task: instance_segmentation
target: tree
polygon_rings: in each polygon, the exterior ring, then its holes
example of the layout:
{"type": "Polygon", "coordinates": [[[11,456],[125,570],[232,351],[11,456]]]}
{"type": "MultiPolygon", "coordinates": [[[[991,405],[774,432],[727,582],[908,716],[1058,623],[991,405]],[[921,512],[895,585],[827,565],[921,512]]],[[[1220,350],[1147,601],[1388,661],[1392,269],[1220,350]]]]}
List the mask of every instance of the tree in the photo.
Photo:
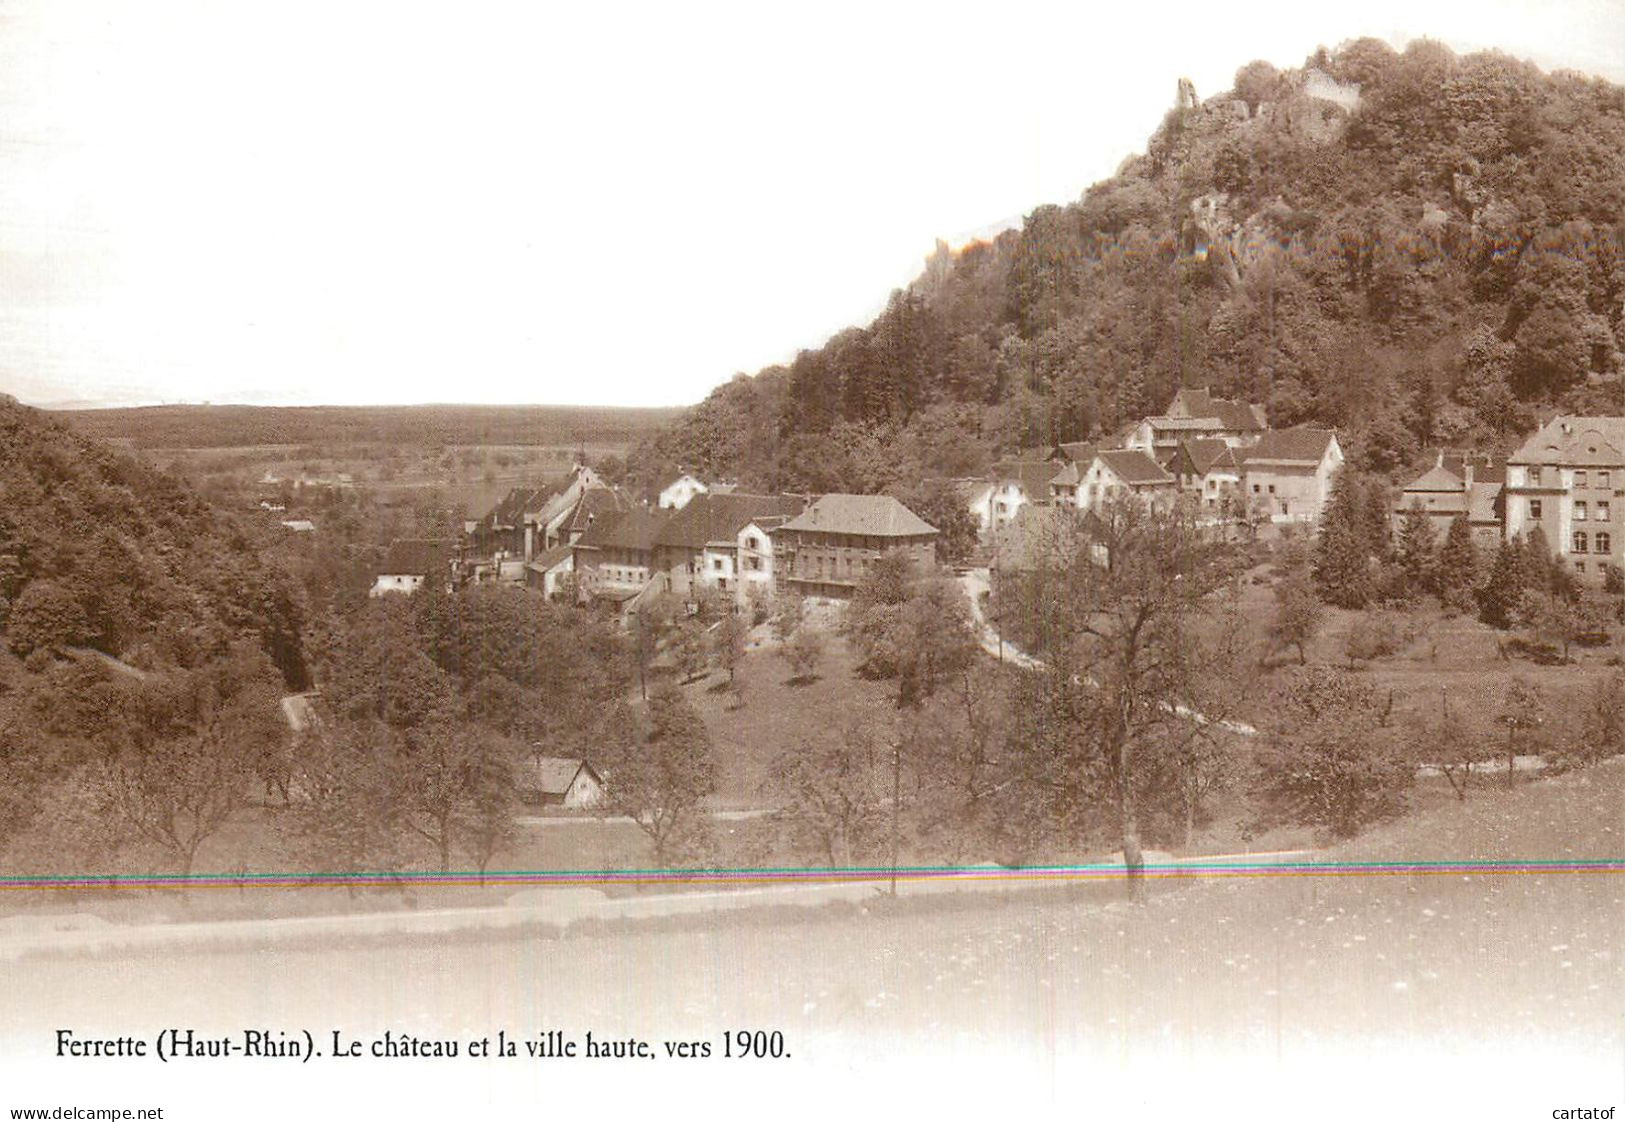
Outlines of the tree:
{"type": "Polygon", "coordinates": [[[1445,607],[1456,612],[1465,612],[1472,608],[1478,568],[1478,554],[1472,538],[1471,527],[1465,514],[1457,514],[1450,523],[1434,569],[1437,590],[1445,607]]]}
{"type": "Polygon", "coordinates": [[[1493,627],[1504,629],[1511,627],[1518,621],[1520,611],[1532,586],[1528,539],[1520,538],[1503,542],[1497,551],[1490,573],[1480,596],[1480,614],[1482,621],[1493,627]]]}
{"type": "Polygon", "coordinates": [[[1296,565],[1275,587],[1275,610],[1269,626],[1268,635],[1271,651],[1277,651],[1289,647],[1296,647],[1301,665],[1307,664],[1305,645],[1314,638],[1321,625],[1322,609],[1306,565],[1296,565]]]}
{"type": "Polygon", "coordinates": [[[884,834],[889,783],[886,756],[870,731],[850,724],[837,736],[810,739],[782,751],[774,760],[769,792],[780,803],[774,817],[802,850],[818,852],[830,868],[849,868],[878,854],[884,834]]]}
{"type": "Polygon", "coordinates": [[[1505,752],[1507,768],[1504,786],[1510,789],[1516,782],[1516,756],[1539,746],[1547,720],[1545,704],[1539,686],[1521,677],[1513,677],[1507,685],[1496,721],[1506,730],[1505,752]]]}
{"type": "Polygon", "coordinates": [[[622,713],[622,736],[608,748],[604,758],[605,796],[599,803],[600,813],[625,815],[633,820],[652,842],[655,864],[665,867],[676,857],[696,852],[703,843],[706,824],[700,802],[716,789],[716,766],[711,739],[702,720],[677,690],[667,687],[650,695],[646,731],[639,732],[627,714],[622,713]]]}
{"type": "Polygon", "coordinates": [[[818,666],[822,658],[824,646],[823,638],[813,627],[804,624],[795,630],[788,643],[779,647],[779,653],[787,662],[792,674],[792,682],[809,682],[816,678],[818,666]]]}
{"type": "Polygon", "coordinates": [[[400,788],[403,773],[398,764],[398,733],[377,719],[323,721],[302,742],[291,785],[291,813],[286,820],[296,851],[305,867],[318,873],[340,870],[391,871],[403,862],[401,815],[405,801],[400,788]]]}
{"type": "Polygon", "coordinates": [[[1368,537],[1369,524],[1363,515],[1363,490],[1357,477],[1346,470],[1338,474],[1331,499],[1324,513],[1316,545],[1313,574],[1320,596],[1328,602],[1344,608],[1361,609],[1371,600],[1373,593],[1371,570],[1372,547],[1368,537]]]}
{"type": "Polygon", "coordinates": [[[706,627],[697,619],[690,619],[678,626],[672,645],[672,656],[680,682],[689,682],[705,674],[709,664],[708,635],[706,627]]]}
{"type": "Polygon", "coordinates": [[[190,874],[199,847],[222,828],[243,803],[245,786],[268,750],[286,734],[278,708],[280,679],[255,643],[238,642],[225,657],[199,668],[130,687],[125,711],[109,722],[101,770],[111,809],[131,833],[164,849],[176,861],[179,874],[190,874]]]}
{"type": "Polygon", "coordinates": [[[1317,667],[1295,671],[1272,706],[1273,724],[1259,761],[1257,788],[1265,821],[1311,825],[1339,838],[1350,837],[1364,826],[1400,813],[1413,778],[1412,766],[1401,751],[1393,728],[1385,726],[1385,708],[1374,688],[1346,671],[1317,667]]]}
{"type": "Polygon", "coordinates": [[[1452,711],[1447,693],[1441,690],[1441,704],[1436,721],[1419,720],[1412,742],[1420,756],[1417,763],[1435,766],[1446,779],[1460,802],[1465,800],[1480,742],[1467,725],[1467,714],[1452,711]]]}
{"type": "Polygon", "coordinates": [[[940,681],[975,656],[977,650],[968,607],[958,583],[951,580],[915,574],[902,554],[878,560],[849,607],[845,626],[861,657],[860,671],[868,677],[897,679],[899,706],[916,706],[932,693],[940,681]]]}
{"type": "Polygon", "coordinates": [[[1435,577],[1437,568],[1435,536],[1431,520],[1417,499],[1405,513],[1402,519],[1397,549],[1399,564],[1405,576],[1408,594],[1415,595],[1436,591],[1438,587],[1435,577]]]}
{"type": "Polygon", "coordinates": [[[1585,697],[1574,736],[1555,761],[1560,768],[1577,768],[1584,767],[1625,752],[1625,676],[1617,671],[1595,681],[1585,697]]]}
{"type": "Polygon", "coordinates": [[[745,655],[749,628],[744,618],[733,612],[724,616],[713,633],[713,641],[717,661],[727,673],[730,686],[735,685],[737,668],[745,655]]]}
{"type": "Polygon", "coordinates": [[[1209,696],[1200,691],[1209,662],[1198,624],[1212,612],[1209,598],[1226,580],[1220,550],[1183,511],[1151,508],[1130,500],[1106,505],[1096,518],[1074,524],[1075,538],[1058,551],[1060,570],[1028,586],[1023,611],[1043,616],[1049,627],[1046,671],[1023,682],[1012,735],[1013,762],[1043,814],[1028,814],[1036,826],[1042,818],[1080,842],[1103,831],[1116,836],[1122,844],[1130,894],[1137,897],[1143,880],[1142,815],[1165,791],[1179,792],[1180,748],[1195,726],[1216,725],[1224,715],[1201,708],[1209,696]]]}

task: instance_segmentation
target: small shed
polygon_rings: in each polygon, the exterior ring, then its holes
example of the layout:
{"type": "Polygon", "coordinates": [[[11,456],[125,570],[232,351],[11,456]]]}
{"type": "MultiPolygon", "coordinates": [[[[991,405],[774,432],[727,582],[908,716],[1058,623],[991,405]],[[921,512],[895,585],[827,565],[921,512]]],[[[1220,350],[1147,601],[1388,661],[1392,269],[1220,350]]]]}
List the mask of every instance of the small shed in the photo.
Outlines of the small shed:
{"type": "Polygon", "coordinates": [[[521,768],[518,793],[522,802],[545,806],[561,806],[567,808],[589,808],[602,798],[603,778],[581,758],[531,757],[521,768]]]}

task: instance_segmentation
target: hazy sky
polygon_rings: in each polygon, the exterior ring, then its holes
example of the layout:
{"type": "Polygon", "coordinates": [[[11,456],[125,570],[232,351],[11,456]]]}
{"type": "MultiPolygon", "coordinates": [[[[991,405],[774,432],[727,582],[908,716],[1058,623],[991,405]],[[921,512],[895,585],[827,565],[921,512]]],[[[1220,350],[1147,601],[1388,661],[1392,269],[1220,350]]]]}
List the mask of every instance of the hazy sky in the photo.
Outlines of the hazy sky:
{"type": "Polygon", "coordinates": [[[559,4],[28,0],[0,5],[0,387],[28,401],[108,401],[689,403],[738,371],[752,372],[876,314],[889,291],[913,279],[938,236],[951,240],[1077,195],[1144,145],[1187,75],[1204,97],[1228,87],[1236,68],[1255,57],[1294,67],[1316,48],[1370,33],[1397,43],[1427,34],[1463,51],[1486,46],[1625,82],[1625,0],[1479,0],[1463,5],[1397,0],[1259,6],[1233,2],[901,4],[559,4]]]}

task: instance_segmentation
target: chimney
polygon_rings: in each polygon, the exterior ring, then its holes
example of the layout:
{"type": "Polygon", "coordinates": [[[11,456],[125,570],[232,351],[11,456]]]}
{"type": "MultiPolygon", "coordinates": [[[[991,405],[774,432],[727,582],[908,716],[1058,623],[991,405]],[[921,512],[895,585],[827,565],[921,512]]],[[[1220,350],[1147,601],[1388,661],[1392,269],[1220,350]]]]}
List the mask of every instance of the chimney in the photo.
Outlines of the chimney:
{"type": "Polygon", "coordinates": [[[1464,491],[1471,491],[1474,481],[1474,463],[1470,456],[1464,460],[1464,491]]]}
{"type": "Polygon", "coordinates": [[[1437,453],[1436,460],[1436,468],[1442,468],[1444,455],[1444,451],[1441,447],[1437,453]]]}

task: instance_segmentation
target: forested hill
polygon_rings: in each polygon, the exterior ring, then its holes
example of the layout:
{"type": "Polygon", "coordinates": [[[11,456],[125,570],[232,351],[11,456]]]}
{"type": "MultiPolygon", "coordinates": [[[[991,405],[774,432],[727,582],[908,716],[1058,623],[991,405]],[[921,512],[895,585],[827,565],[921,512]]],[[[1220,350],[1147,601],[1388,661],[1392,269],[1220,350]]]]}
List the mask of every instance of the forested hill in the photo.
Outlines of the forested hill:
{"type": "Polygon", "coordinates": [[[1038,207],[1020,229],[952,254],[941,246],[922,276],[867,327],[849,329],[787,365],[732,380],[630,458],[632,478],[647,484],[680,463],[758,489],[886,489],[931,475],[966,475],[1021,447],[1088,438],[1164,406],[1180,383],[1267,404],[1273,426],[1313,421],[1340,429],[1360,468],[1392,473],[1427,444],[1503,446],[1546,406],[1620,413],[1625,200],[1625,90],[1596,78],[1541,70],[1496,52],[1459,56],[1428,40],[1400,52],[1369,38],[1318,52],[1294,71],[1255,61],[1237,72],[1234,89],[1199,101],[1187,84],[1144,152],[1070,205],[1038,207]]]}
{"type": "Polygon", "coordinates": [[[129,455],[71,431],[45,415],[0,394],[0,638],[13,654],[25,657],[75,647],[92,647],[143,668],[192,667],[223,654],[235,639],[256,637],[290,686],[303,687],[307,677],[300,641],[300,594],[286,576],[258,559],[254,546],[230,517],[213,509],[182,482],[129,455]]]}

